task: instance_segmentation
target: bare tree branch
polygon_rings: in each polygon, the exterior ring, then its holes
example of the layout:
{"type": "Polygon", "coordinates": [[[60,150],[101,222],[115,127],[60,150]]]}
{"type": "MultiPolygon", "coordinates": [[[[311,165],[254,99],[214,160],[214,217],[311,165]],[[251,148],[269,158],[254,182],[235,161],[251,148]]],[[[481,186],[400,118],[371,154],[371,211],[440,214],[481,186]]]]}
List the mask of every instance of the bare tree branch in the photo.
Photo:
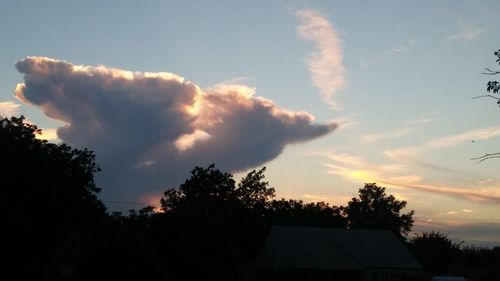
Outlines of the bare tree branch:
{"type": "Polygon", "coordinates": [[[486,68],[484,69],[488,72],[484,72],[481,74],[488,75],[495,75],[500,74],[500,71],[494,70],[489,69],[491,68],[486,68]]]}
{"type": "Polygon", "coordinates": [[[486,160],[494,158],[500,158],[500,152],[496,152],[498,153],[487,153],[484,155],[479,157],[471,158],[471,160],[478,160],[477,164],[478,164],[486,160]]]}
{"type": "MultiPolygon", "coordinates": [[[[497,81],[489,81],[486,86],[486,91],[495,94],[500,94],[500,83],[497,81]]],[[[470,160],[477,160],[477,164],[478,164],[486,160],[496,158],[500,158],[500,152],[495,152],[497,153],[486,153],[485,155],[478,157],[473,158],[470,160]]],[[[500,97],[495,96],[490,94],[485,94],[487,95],[482,95],[474,97],[473,98],[473,99],[484,98],[484,97],[489,98],[496,100],[496,102],[500,107],[500,97]]],[[[495,75],[500,74],[500,70],[493,70],[490,68],[484,68],[486,72],[481,73],[487,75],[495,75]]],[[[500,64],[500,49],[496,51],[495,50],[494,54],[498,59],[495,61],[500,64]]]]}
{"type": "Polygon", "coordinates": [[[497,97],[490,95],[479,95],[481,96],[476,96],[472,98],[475,99],[485,97],[489,97],[497,100],[500,101],[500,98],[498,97],[497,97]]]}

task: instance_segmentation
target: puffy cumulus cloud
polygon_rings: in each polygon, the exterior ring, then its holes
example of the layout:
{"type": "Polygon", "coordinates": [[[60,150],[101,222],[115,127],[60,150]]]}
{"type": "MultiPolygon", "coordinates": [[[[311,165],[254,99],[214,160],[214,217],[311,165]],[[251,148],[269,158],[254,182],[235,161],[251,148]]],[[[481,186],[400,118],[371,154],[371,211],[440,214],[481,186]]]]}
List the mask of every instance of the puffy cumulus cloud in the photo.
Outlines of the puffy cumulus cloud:
{"type": "Polygon", "coordinates": [[[41,57],[29,57],[16,63],[17,70],[24,74],[24,83],[17,85],[15,94],[20,101],[40,107],[47,116],[65,122],[57,131],[58,137],[63,141],[77,147],[88,147],[96,152],[97,159],[103,169],[97,176],[98,183],[104,188],[103,195],[112,199],[129,200],[139,198],[142,194],[163,190],[179,183],[195,165],[207,165],[214,162],[219,168],[231,171],[240,171],[260,165],[278,156],[287,144],[307,141],[327,134],[337,127],[336,123],[315,124],[313,116],[305,112],[294,112],[278,107],[273,101],[254,95],[255,89],[240,85],[230,85],[220,84],[205,90],[177,75],[169,73],[132,72],[103,66],[82,66],[59,60],[41,57]]]}

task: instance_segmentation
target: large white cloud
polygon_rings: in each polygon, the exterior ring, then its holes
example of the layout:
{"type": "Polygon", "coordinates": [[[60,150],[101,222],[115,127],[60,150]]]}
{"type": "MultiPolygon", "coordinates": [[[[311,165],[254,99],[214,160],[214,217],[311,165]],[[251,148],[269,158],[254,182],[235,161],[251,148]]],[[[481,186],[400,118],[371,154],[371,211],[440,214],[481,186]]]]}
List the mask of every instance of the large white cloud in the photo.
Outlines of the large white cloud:
{"type": "Polygon", "coordinates": [[[23,102],[37,106],[48,116],[67,123],[57,131],[60,139],[69,144],[81,148],[86,147],[95,151],[103,171],[98,174],[98,182],[103,188],[104,197],[116,200],[133,200],[145,193],[163,190],[179,183],[195,165],[206,165],[215,163],[219,168],[235,172],[258,166],[278,156],[287,144],[307,141],[327,134],[337,127],[336,123],[314,124],[313,116],[305,112],[293,112],[279,107],[270,100],[254,96],[254,89],[240,85],[221,85],[205,90],[177,75],[169,73],[132,72],[103,66],[82,66],[59,60],[41,57],[29,57],[16,63],[17,70],[24,74],[24,83],[18,84],[15,94],[23,102]]]}

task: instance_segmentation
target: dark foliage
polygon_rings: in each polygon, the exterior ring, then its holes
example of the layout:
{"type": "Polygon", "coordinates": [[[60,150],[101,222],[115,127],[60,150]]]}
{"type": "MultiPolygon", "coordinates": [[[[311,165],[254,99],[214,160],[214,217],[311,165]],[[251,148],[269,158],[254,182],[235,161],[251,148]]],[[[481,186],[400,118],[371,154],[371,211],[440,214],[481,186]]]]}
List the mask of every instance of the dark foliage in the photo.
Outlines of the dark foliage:
{"type": "Polygon", "coordinates": [[[499,280],[500,272],[500,247],[489,248],[470,246],[463,246],[463,242],[455,242],[445,234],[440,232],[430,231],[432,232],[423,232],[412,238],[408,245],[408,247],[423,267],[424,271],[430,276],[435,275],[451,275],[464,276],[472,280],[484,281],[495,280],[499,280]]]}
{"type": "MultiPolygon", "coordinates": [[[[500,90],[500,83],[497,81],[488,81],[487,84],[487,91],[492,93],[494,94],[498,94],[500,90]]],[[[488,75],[493,75],[500,74],[500,71],[494,70],[492,70],[488,68],[484,69],[488,72],[484,73],[488,75]]],[[[495,50],[494,54],[497,58],[496,61],[499,65],[500,63],[500,49],[496,51],[495,50]]],[[[496,103],[500,105],[500,100],[499,99],[496,103]]]]}
{"type": "Polygon", "coordinates": [[[163,213],[154,216],[151,229],[164,252],[175,253],[170,256],[170,262],[174,264],[174,275],[180,278],[188,271],[183,260],[189,260],[191,265],[195,264],[200,270],[196,272],[190,272],[192,279],[205,276],[220,280],[234,279],[239,267],[247,261],[256,260],[271,226],[276,224],[345,227],[347,222],[337,207],[331,207],[325,203],[307,203],[297,200],[273,200],[275,191],[265,179],[265,168],[251,171],[236,184],[231,174],[221,172],[212,165],[207,168],[196,167],[187,180],[176,189],[170,189],[165,192],[161,202],[163,213]]]}
{"type": "Polygon", "coordinates": [[[204,215],[212,213],[233,213],[242,207],[242,203],[239,199],[239,193],[232,175],[228,173],[224,173],[214,168],[214,164],[205,169],[197,166],[191,173],[191,177],[187,180],[177,189],[170,189],[165,192],[161,202],[162,209],[166,212],[174,212],[189,213],[195,215],[204,215]]]}
{"type": "Polygon", "coordinates": [[[22,116],[19,118],[13,117],[9,119],[5,118],[0,121],[0,176],[2,184],[0,190],[0,212],[3,236],[2,243],[2,253],[7,264],[3,273],[9,276],[13,273],[17,279],[37,279],[37,277],[50,271],[51,258],[56,247],[58,232],[62,225],[73,224],[96,224],[104,221],[105,213],[104,205],[97,199],[96,195],[99,191],[93,180],[93,174],[99,170],[94,160],[94,156],[91,151],[74,149],[64,144],[59,145],[35,138],[41,131],[34,125],[28,124],[22,116]]]}
{"type": "Polygon", "coordinates": [[[419,261],[426,271],[431,272],[436,275],[442,275],[446,273],[448,266],[457,262],[460,252],[460,243],[455,243],[444,234],[439,232],[424,232],[411,239],[410,248],[415,256],[419,261]]]}
{"type": "Polygon", "coordinates": [[[0,121],[0,154],[2,159],[0,168],[2,181],[1,198],[2,213],[14,223],[35,224],[39,222],[48,223],[79,223],[94,222],[97,218],[102,218],[105,211],[104,205],[98,200],[96,195],[100,190],[96,186],[92,175],[99,170],[92,152],[86,149],[82,150],[72,148],[64,144],[59,145],[35,138],[41,131],[37,126],[26,123],[23,117],[17,118],[13,116],[10,120],[6,118],[0,121]]]}
{"type": "Polygon", "coordinates": [[[285,225],[311,226],[322,227],[338,227],[343,228],[347,227],[347,219],[341,214],[341,208],[334,206],[329,206],[329,204],[324,202],[320,202],[304,203],[303,201],[290,199],[291,200],[280,199],[282,200],[274,200],[271,202],[267,211],[267,215],[274,224],[285,225]]]}
{"type": "Polygon", "coordinates": [[[404,237],[410,232],[413,225],[413,218],[414,212],[413,210],[405,214],[400,213],[406,206],[408,202],[396,200],[394,196],[386,194],[384,187],[380,187],[373,183],[367,183],[363,188],[359,189],[359,198],[353,198],[348,202],[348,206],[344,208],[344,212],[349,222],[349,226],[353,228],[386,229],[390,230],[400,237],[404,237]]]}
{"type": "MultiPolygon", "coordinates": [[[[323,202],[306,203],[300,200],[286,199],[275,199],[275,190],[265,179],[265,168],[251,171],[237,184],[230,173],[220,171],[213,165],[206,168],[196,167],[186,181],[177,188],[168,189],[161,200],[161,213],[149,206],[136,210],[130,210],[127,216],[117,213],[106,215],[104,206],[97,197],[98,191],[92,176],[99,170],[92,152],[46,142],[35,138],[40,131],[36,126],[26,123],[24,119],[14,117],[0,122],[0,145],[2,186],[0,196],[2,227],[5,238],[2,242],[3,268],[0,279],[25,280],[84,280],[107,279],[141,280],[145,279],[166,280],[239,280],[251,278],[252,270],[247,265],[255,262],[272,225],[286,225],[352,228],[372,228],[389,229],[404,239],[413,225],[413,211],[401,214],[407,202],[397,200],[374,183],[367,184],[359,190],[359,197],[349,201],[347,207],[335,207],[323,202]]],[[[454,266],[465,268],[481,266],[499,267],[499,248],[492,249],[465,247],[453,242],[444,234],[431,232],[414,237],[408,245],[428,273],[450,273],[454,266]]],[[[477,280],[493,280],[491,272],[472,275],[477,280]]]]}

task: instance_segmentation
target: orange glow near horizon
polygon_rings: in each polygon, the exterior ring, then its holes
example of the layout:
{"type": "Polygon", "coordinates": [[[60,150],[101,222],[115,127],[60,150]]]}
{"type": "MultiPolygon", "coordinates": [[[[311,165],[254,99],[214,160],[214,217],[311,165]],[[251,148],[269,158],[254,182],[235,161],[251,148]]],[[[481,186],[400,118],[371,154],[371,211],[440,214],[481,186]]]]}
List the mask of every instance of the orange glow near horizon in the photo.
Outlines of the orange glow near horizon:
{"type": "Polygon", "coordinates": [[[156,213],[160,213],[164,212],[161,208],[160,201],[162,197],[162,195],[157,193],[149,193],[141,196],[140,202],[141,202],[149,206],[153,207],[153,211],[156,213]]]}

